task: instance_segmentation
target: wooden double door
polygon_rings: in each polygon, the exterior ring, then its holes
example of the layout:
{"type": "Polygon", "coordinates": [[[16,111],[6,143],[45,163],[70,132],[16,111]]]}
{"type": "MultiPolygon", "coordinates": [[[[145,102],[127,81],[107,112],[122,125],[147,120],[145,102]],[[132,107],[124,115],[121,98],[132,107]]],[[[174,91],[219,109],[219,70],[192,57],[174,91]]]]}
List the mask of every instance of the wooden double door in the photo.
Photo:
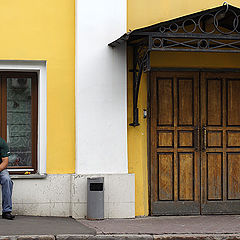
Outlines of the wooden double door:
{"type": "Polygon", "coordinates": [[[209,214],[240,214],[240,73],[206,72],[151,72],[151,79],[151,153],[151,215],[186,215],[209,214]]]}

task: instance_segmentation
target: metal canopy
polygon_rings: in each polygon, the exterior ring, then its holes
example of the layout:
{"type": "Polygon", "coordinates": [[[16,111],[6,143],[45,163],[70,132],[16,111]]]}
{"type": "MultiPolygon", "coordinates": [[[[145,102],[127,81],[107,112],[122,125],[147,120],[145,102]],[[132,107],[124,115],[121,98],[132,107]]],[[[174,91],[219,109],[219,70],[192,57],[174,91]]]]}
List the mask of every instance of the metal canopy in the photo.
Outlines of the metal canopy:
{"type": "Polygon", "coordinates": [[[151,70],[150,61],[150,53],[153,51],[167,51],[190,52],[215,52],[240,53],[240,9],[230,5],[228,3],[224,2],[223,6],[211,9],[182,17],[172,20],[160,23],[147,27],[135,30],[125,34],[108,45],[112,47],[116,47],[123,42],[127,42],[129,46],[133,46],[133,123],[129,124],[132,126],[138,126],[138,110],[137,106],[139,89],[142,72],[147,72],[151,70]]]}

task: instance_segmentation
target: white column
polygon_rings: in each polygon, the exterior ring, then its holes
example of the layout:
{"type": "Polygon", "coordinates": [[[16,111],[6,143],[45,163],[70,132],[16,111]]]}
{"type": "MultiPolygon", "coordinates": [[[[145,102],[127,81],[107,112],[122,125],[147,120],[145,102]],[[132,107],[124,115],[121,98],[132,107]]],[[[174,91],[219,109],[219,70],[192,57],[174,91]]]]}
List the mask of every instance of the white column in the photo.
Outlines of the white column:
{"type": "Polygon", "coordinates": [[[127,11],[126,0],[94,0],[90,1],[80,0],[76,0],[76,61],[75,65],[76,76],[75,80],[76,126],[76,174],[99,174],[128,173],[127,148],[127,93],[126,58],[126,46],[124,45],[114,49],[108,46],[108,44],[119,37],[126,32],[126,25],[127,11]]]}

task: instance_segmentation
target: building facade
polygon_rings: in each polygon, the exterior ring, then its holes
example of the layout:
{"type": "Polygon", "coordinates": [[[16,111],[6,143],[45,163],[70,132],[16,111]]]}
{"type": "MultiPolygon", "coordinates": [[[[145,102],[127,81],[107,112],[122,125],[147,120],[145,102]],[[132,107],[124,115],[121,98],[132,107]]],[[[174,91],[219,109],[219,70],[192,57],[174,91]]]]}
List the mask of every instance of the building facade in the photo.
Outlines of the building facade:
{"type": "Polygon", "coordinates": [[[70,216],[83,219],[87,214],[87,177],[104,176],[104,214],[106,218],[126,218],[151,215],[173,215],[239,213],[240,187],[239,127],[240,122],[238,93],[240,89],[239,51],[240,27],[240,4],[235,0],[225,4],[219,0],[195,2],[184,0],[180,1],[134,0],[99,1],[67,0],[35,1],[25,0],[20,2],[14,1],[2,3],[2,30],[0,62],[1,108],[1,133],[10,146],[11,154],[9,168],[14,182],[13,205],[15,214],[50,216],[70,216]]]}

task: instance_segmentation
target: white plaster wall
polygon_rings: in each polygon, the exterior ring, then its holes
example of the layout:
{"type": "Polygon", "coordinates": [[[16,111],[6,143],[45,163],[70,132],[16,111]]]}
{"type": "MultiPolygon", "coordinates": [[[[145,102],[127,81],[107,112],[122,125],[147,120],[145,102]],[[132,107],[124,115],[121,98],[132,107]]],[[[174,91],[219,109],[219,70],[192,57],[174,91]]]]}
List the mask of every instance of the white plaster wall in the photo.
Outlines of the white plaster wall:
{"type": "MultiPolygon", "coordinates": [[[[135,218],[135,178],[134,174],[111,174],[97,175],[53,174],[48,176],[44,179],[13,179],[14,184],[13,191],[13,213],[19,215],[51,216],[57,216],[66,217],[71,216],[75,218],[85,218],[87,214],[87,177],[97,177],[101,176],[104,177],[104,218],[135,218]]],[[[0,192],[0,203],[1,201],[1,190],[0,192]]]]}
{"type": "Polygon", "coordinates": [[[76,103],[76,173],[82,174],[117,173],[128,173],[127,150],[127,108],[126,63],[126,46],[123,45],[117,48],[108,47],[108,44],[126,32],[126,0],[94,0],[90,1],[80,0],[76,0],[76,81],[75,85],[76,103]]]}
{"type": "Polygon", "coordinates": [[[104,177],[104,218],[135,218],[135,175],[133,174],[103,174],[99,175],[72,175],[72,191],[72,217],[77,218],[83,218],[87,217],[87,178],[98,177],[104,177]]]}
{"type": "Polygon", "coordinates": [[[71,216],[70,206],[71,200],[71,189],[70,182],[71,174],[55,174],[49,175],[44,179],[13,179],[14,184],[13,187],[13,213],[17,215],[22,215],[45,216],[59,216],[66,217],[71,216]]]}

